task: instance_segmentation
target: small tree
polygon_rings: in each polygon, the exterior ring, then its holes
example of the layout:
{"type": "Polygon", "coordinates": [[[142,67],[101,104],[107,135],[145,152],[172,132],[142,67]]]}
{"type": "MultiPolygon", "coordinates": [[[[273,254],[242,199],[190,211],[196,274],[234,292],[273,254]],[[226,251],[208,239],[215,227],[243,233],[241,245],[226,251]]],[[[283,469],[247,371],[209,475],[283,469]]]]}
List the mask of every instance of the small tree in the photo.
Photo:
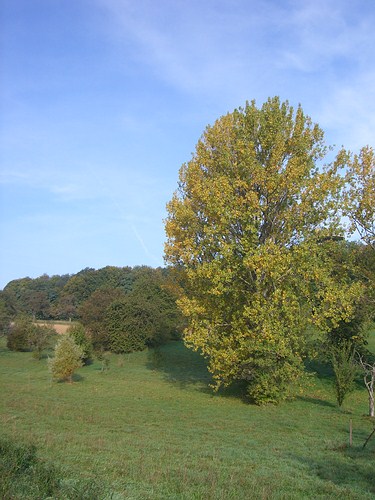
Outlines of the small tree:
{"type": "Polygon", "coordinates": [[[87,334],[84,326],[80,323],[75,323],[66,331],[74,340],[76,344],[82,348],[83,352],[83,356],[82,360],[84,364],[89,364],[91,361],[93,350],[92,344],[90,339],[87,334]]]}
{"type": "Polygon", "coordinates": [[[99,348],[95,353],[97,360],[101,362],[101,372],[108,371],[110,362],[109,353],[107,352],[102,348],[99,348]]]}
{"type": "Polygon", "coordinates": [[[53,328],[46,325],[32,325],[28,333],[28,344],[33,353],[34,358],[39,360],[42,358],[42,354],[43,350],[49,346],[51,338],[56,334],[55,330],[53,328]]]}
{"type": "Polygon", "coordinates": [[[335,377],[335,383],[337,403],[341,407],[345,398],[354,388],[354,381],[356,373],[356,367],[354,363],[354,352],[352,344],[349,342],[344,342],[331,348],[331,359],[335,377]]]}
{"type": "Polygon", "coordinates": [[[48,364],[53,380],[59,380],[73,382],[72,378],[75,371],[82,366],[82,359],[84,355],[83,350],[80,346],[77,345],[73,338],[69,335],[63,335],[58,341],[55,347],[55,354],[54,358],[49,359],[48,364]]]}

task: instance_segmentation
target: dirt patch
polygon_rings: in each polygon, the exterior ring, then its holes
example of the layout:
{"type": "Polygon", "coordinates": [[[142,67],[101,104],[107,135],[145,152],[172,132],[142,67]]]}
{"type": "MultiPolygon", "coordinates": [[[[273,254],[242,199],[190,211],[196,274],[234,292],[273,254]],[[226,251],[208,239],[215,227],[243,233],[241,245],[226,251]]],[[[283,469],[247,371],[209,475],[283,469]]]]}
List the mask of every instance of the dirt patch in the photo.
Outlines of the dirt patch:
{"type": "Polygon", "coordinates": [[[37,324],[46,326],[51,327],[55,330],[57,334],[65,334],[70,326],[72,325],[72,323],[60,324],[62,323],[39,322],[38,320],[37,324]]]}
{"type": "Polygon", "coordinates": [[[70,324],[52,324],[53,328],[55,329],[58,334],[65,334],[70,326],[72,325],[70,324]]]}

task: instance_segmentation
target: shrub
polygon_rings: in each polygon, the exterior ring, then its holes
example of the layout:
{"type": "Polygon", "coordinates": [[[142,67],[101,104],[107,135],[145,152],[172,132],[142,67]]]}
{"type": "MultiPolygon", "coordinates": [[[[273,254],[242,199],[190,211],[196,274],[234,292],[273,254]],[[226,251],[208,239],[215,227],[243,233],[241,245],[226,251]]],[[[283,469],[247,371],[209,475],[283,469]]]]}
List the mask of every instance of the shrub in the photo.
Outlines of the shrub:
{"type": "Polygon", "coordinates": [[[102,348],[101,348],[96,351],[95,352],[95,353],[97,360],[101,362],[101,372],[108,371],[110,362],[109,353],[108,353],[102,348]]]}
{"type": "Polygon", "coordinates": [[[77,322],[70,326],[67,332],[74,340],[76,344],[82,348],[83,352],[83,356],[82,360],[84,364],[88,364],[92,361],[93,349],[92,343],[86,332],[85,328],[82,324],[77,322]]]}
{"type": "Polygon", "coordinates": [[[107,310],[106,320],[106,324],[110,341],[110,350],[116,353],[129,353],[135,351],[142,351],[157,333],[160,325],[160,316],[157,310],[152,303],[130,294],[128,297],[120,301],[112,303],[107,310]]]}
{"type": "Polygon", "coordinates": [[[33,327],[29,329],[28,340],[29,347],[33,353],[33,357],[39,360],[42,358],[42,354],[43,350],[49,347],[51,340],[56,333],[53,328],[46,325],[33,325],[33,327]]]}
{"type": "Polygon", "coordinates": [[[7,345],[8,349],[15,351],[31,351],[29,339],[35,329],[35,326],[30,318],[26,316],[21,316],[16,319],[14,323],[11,327],[7,337],[7,345]]]}
{"type": "Polygon", "coordinates": [[[75,371],[82,366],[83,349],[75,343],[74,339],[69,335],[62,335],[55,346],[55,357],[50,359],[48,363],[53,380],[60,381],[58,380],[73,382],[72,378],[75,371]]]}
{"type": "Polygon", "coordinates": [[[258,351],[248,362],[243,365],[239,375],[239,379],[247,382],[247,394],[251,402],[259,405],[268,404],[275,404],[290,396],[295,383],[301,376],[300,365],[301,361],[298,356],[283,357],[283,356],[267,351],[265,353],[258,351]]]}

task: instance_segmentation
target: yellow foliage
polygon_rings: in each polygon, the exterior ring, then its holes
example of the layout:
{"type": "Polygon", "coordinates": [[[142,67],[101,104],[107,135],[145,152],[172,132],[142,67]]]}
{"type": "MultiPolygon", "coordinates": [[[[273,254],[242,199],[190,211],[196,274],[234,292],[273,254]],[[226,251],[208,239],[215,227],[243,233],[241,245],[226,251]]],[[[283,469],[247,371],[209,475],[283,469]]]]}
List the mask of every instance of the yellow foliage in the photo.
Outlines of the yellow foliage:
{"type": "Polygon", "coordinates": [[[296,111],[287,103],[275,98],[268,100],[259,110],[253,102],[217,120],[212,127],[208,127],[198,143],[192,159],[181,167],[179,188],[167,206],[165,255],[168,262],[186,269],[187,284],[184,297],[178,302],[189,323],[184,336],[188,345],[201,351],[209,360],[209,367],[218,385],[228,383],[242,374],[255,379],[261,370],[266,373],[272,361],[277,368],[273,373],[273,380],[295,375],[304,347],[304,331],[308,321],[312,321],[323,330],[327,330],[343,319],[351,318],[354,298],[360,293],[359,287],[334,275],[332,254],[337,243],[330,237],[340,235],[339,197],[343,182],[338,172],[341,163],[337,162],[324,168],[316,167],[326,154],[322,131],[299,107],[296,111]]]}

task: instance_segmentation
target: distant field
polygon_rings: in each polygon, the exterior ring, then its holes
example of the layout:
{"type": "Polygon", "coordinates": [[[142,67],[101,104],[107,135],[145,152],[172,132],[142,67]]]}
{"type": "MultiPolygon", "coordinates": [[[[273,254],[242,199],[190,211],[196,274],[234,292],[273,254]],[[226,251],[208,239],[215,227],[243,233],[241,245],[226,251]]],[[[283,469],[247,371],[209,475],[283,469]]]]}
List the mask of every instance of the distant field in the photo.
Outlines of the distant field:
{"type": "Polygon", "coordinates": [[[101,373],[98,361],[79,370],[74,384],[51,384],[45,360],[35,362],[30,353],[9,352],[0,338],[0,434],[37,445],[40,456],[62,468],[68,478],[94,478],[104,484],[115,499],[162,500],[293,499],[375,499],[375,437],[363,451],[362,445],[372,429],[372,423],[364,416],[368,411],[367,394],[360,379],[341,410],[336,406],[332,380],[325,370],[304,384],[295,400],[276,406],[260,407],[244,404],[233,390],[214,396],[207,386],[210,379],[202,359],[176,341],[157,351],[151,350],[124,356],[112,355],[109,372],[101,373]],[[348,447],[348,432],[350,418],[353,422],[353,448],[348,447]]]}
{"type": "Polygon", "coordinates": [[[72,324],[72,322],[66,321],[43,321],[39,320],[35,322],[39,325],[47,325],[54,328],[57,333],[60,334],[65,334],[68,329],[72,324]]]}

